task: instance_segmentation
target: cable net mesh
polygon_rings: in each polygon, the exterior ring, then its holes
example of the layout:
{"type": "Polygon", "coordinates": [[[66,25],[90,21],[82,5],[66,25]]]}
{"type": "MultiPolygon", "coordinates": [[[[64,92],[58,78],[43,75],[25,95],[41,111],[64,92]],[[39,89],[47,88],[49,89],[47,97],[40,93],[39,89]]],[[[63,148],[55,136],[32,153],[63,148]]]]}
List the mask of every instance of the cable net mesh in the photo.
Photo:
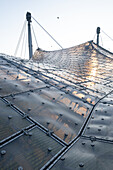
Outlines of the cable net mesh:
{"type": "Polygon", "coordinates": [[[86,67],[87,65],[87,72],[88,70],[88,66],[91,64],[92,58],[97,57],[107,57],[111,59],[113,59],[113,54],[110,52],[106,50],[101,47],[96,45],[93,41],[90,41],[83,44],[73,47],[61,50],[53,51],[47,51],[41,50],[39,47],[35,52],[33,58],[33,60],[39,62],[37,63],[41,63],[45,65],[50,65],[53,67],[60,69],[64,69],[74,71],[78,69],[79,71],[84,69],[84,65],[86,67]]]}

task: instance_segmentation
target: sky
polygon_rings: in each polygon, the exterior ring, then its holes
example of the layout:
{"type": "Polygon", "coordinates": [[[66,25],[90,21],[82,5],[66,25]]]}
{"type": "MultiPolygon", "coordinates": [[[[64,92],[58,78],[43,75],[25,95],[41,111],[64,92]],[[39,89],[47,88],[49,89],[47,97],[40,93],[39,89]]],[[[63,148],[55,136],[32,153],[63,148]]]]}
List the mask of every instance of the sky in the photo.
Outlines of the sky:
{"type": "MultiPolygon", "coordinates": [[[[113,53],[113,41],[104,34],[103,31],[109,35],[113,40],[113,0],[0,0],[0,53],[2,53],[10,55],[14,55],[23,25],[26,20],[26,11],[31,12],[31,15],[51,34],[59,43],[63,48],[67,48],[81,44],[90,40],[94,40],[96,43],[96,28],[99,27],[101,28],[100,39],[100,45],[113,53]]],[[[32,18],[32,23],[33,29],[35,33],[38,44],[38,48],[39,47],[45,50],[56,50],[61,48],[40,28],[40,27],[32,18]]],[[[25,34],[23,32],[23,37],[21,41],[20,45],[16,54],[16,56],[22,56],[27,59],[28,55],[27,32],[27,24],[25,34]]],[[[37,46],[34,35],[32,30],[33,52],[37,49],[37,46]]]]}

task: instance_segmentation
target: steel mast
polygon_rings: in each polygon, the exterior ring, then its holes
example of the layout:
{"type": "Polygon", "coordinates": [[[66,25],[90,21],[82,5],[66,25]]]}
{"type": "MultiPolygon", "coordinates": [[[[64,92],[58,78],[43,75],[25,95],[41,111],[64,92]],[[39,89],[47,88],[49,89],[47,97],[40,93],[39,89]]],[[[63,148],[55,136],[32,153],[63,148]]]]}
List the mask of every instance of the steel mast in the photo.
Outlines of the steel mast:
{"type": "Polygon", "coordinates": [[[32,46],[32,42],[31,29],[31,14],[32,13],[28,12],[26,14],[26,19],[28,22],[28,39],[29,53],[29,59],[31,59],[33,55],[32,46]]]}

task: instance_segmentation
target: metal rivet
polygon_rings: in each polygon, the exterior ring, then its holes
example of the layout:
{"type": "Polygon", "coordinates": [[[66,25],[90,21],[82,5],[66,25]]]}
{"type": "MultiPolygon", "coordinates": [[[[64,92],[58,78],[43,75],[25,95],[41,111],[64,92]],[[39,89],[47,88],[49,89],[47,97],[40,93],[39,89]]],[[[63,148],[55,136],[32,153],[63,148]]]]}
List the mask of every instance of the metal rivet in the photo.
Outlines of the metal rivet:
{"type": "Polygon", "coordinates": [[[42,106],[43,105],[46,103],[42,102],[42,106]]]}
{"type": "Polygon", "coordinates": [[[69,107],[70,111],[72,108],[73,107],[69,107]]]}
{"type": "Polygon", "coordinates": [[[79,124],[75,122],[75,125],[77,125],[79,124]]]}
{"type": "Polygon", "coordinates": [[[94,119],[94,116],[90,117],[93,119],[94,119]]]}
{"type": "Polygon", "coordinates": [[[3,149],[1,152],[1,155],[5,155],[6,153],[5,149],[4,151],[3,149]]]}
{"type": "Polygon", "coordinates": [[[52,99],[55,100],[55,98],[52,99]]]}
{"type": "Polygon", "coordinates": [[[98,131],[101,131],[101,129],[98,129],[98,131]]]}
{"type": "Polygon", "coordinates": [[[104,118],[101,118],[101,120],[104,120],[104,118]]]}
{"type": "Polygon", "coordinates": [[[64,161],[65,159],[65,157],[62,157],[61,160],[64,161]]]}
{"type": "Polygon", "coordinates": [[[95,141],[96,141],[96,137],[95,136],[91,136],[90,139],[92,142],[95,141]]]}
{"type": "Polygon", "coordinates": [[[85,165],[83,163],[79,163],[79,166],[82,167],[85,165]]]}
{"type": "Polygon", "coordinates": [[[90,127],[87,127],[87,129],[90,129],[90,127]]]}

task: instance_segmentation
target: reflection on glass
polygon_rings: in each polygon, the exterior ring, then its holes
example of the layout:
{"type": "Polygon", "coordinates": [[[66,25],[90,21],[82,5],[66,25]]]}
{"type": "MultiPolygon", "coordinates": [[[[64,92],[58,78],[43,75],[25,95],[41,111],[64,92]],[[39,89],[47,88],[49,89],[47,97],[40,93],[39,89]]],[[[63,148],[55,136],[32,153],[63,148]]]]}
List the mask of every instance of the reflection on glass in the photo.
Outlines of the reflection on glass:
{"type": "MultiPolygon", "coordinates": [[[[92,57],[92,61],[90,67],[90,74],[89,79],[93,81],[95,81],[95,77],[97,76],[98,62],[96,57],[92,57]]],[[[94,85],[94,84],[95,83],[91,84],[94,85]]]]}
{"type": "Polygon", "coordinates": [[[85,95],[81,93],[77,93],[77,91],[74,91],[72,94],[75,96],[80,97],[78,98],[82,98],[86,96],[85,95]]]}

